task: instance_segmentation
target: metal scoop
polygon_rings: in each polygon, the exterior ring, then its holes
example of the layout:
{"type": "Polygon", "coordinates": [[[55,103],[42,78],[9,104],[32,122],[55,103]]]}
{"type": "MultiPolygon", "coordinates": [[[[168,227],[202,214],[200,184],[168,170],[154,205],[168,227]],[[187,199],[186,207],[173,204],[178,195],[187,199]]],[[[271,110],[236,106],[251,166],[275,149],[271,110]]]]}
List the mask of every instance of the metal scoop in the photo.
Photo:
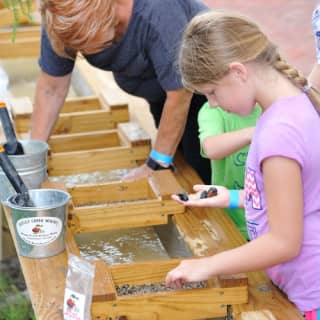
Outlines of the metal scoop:
{"type": "Polygon", "coordinates": [[[7,108],[5,103],[1,102],[0,103],[0,117],[2,125],[7,141],[4,145],[5,151],[8,155],[20,155],[24,154],[24,151],[22,146],[20,142],[17,141],[16,135],[11,122],[7,108]]]}
{"type": "Polygon", "coordinates": [[[16,205],[24,207],[33,207],[35,206],[30,198],[28,190],[26,186],[6,153],[4,147],[0,145],[0,165],[6,176],[17,193],[17,195],[12,198],[12,200],[16,205]]]}

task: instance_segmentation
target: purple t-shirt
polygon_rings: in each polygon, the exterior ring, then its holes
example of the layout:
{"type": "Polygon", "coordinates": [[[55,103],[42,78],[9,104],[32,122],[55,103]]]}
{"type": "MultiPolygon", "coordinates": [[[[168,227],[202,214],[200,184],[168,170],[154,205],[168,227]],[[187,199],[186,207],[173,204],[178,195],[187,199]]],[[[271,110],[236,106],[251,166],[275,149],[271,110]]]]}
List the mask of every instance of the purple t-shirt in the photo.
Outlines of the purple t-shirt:
{"type": "MultiPolygon", "coordinates": [[[[304,226],[303,241],[300,254],[297,258],[268,269],[267,274],[276,285],[287,294],[289,299],[303,312],[312,310],[320,307],[320,145],[319,141],[320,133],[320,117],[305,93],[300,95],[279,100],[267,109],[258,120],[253,141],[250,148],[247,159],[245,181],[245,191],[246,195],[245,202],[247,225],[249,237],[253,239],[266,233],[268,229],[267,207],[262,173],[260,169],[263,160],[269,157],[278,156],[294,159],[301,166],[303,182],[304,216],[304,226]]],[[[292,195],[288,194],[289,200],[292,195]]]]}

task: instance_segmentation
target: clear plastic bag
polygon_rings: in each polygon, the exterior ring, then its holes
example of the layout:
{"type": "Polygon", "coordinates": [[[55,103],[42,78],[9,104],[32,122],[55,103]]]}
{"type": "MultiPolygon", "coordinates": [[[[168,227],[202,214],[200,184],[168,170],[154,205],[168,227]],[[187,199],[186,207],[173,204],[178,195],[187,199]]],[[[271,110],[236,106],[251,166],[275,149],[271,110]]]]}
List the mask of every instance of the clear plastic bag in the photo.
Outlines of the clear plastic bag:
{"type": "Polygon", "coordinates": [[[69,253],[68,270],[66,280],[66,285],[63,310],[64,320],[90,320],[91,316],[90,312],[92,299],[93,283],[95,271],[95,266],[89,262],[81,258],[69,253]]]}

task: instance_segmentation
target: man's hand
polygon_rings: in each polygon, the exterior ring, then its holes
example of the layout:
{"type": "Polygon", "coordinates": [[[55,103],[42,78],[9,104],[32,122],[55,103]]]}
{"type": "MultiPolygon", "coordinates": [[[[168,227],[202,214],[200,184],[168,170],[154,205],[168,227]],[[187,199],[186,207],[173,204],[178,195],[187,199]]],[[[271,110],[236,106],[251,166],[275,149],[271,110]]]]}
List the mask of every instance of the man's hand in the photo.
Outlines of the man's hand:
{"type": "Polygon", "coordinates": [[[130,181],[140,179],[148,176],[154,171],[145,164],[144,164],[139,167],[132,169],[128,174],[124,176],[122,180],[125,181],[130,181]]]}

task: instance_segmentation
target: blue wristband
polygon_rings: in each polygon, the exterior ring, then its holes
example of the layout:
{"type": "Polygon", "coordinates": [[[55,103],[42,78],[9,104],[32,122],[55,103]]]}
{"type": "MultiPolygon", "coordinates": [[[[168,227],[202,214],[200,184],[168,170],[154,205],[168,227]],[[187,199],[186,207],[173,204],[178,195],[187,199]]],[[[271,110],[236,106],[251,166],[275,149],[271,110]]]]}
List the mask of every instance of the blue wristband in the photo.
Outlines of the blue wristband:
{"type": "Polygon", "coordinates": [[[168,165],[172,164],[173,158],[174,157],[169,155],[163,154],[158,152],[153,149],[152,149],[150,153],[150,157],[155,160],[159,162],[161,162],[168,165]]]}
{"type": "Polygon", "coordinates": [[[239,208],[239,190],[236,190],[232,189],[234,190],[229,190],[230,192],[230,202],[229,207],[230,209],[234,209],[239,208]]]}

